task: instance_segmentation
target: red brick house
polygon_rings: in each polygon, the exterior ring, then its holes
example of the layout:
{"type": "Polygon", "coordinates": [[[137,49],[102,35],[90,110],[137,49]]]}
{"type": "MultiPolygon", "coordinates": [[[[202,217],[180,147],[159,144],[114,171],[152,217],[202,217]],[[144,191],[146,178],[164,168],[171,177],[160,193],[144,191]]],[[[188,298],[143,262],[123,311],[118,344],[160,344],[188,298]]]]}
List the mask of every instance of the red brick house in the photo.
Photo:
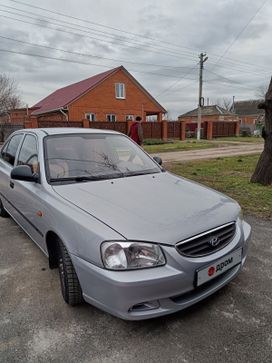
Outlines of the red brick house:
{"type": "Polygon", "coordinates": [[[263,109],[258,109],[258,104],[262,102],[264,102],[265,101],[261,99],[257,99],[257,100],[238,101],[234,103],[235,111],[236,114],[238,114],[241,126],[250,126],[254,128],[255,128],[256,124],[260,124],[264,122],[264,115],[265,113],[263,109]]]}
{"type": "Polygon", "coordinates": [[[122,66],[113,69],[57,90],[33,106],[36,109],[30,114],[39,120],[70,121],[81,121],[85,119],[92,121],[123,121],[132,120],[139,114],[145,122],[147,116],[155,116],[158,121],[162,121],[162,116],[166,111],[136,79],[122,66]]]}

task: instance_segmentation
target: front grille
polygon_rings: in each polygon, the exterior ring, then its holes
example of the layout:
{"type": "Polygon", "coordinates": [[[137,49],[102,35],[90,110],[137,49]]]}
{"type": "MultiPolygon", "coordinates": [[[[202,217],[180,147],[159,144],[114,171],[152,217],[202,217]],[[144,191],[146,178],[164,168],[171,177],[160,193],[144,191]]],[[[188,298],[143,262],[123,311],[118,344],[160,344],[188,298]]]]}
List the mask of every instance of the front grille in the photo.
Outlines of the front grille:
{"type": "Polygon", "coordinates": [[[177,243],[176,248],[180,254],[190,257],[199,257],[211,254],[221,249],[227,245],[233,238],[235,234],[236,230],[236,222],[232,222],[192,237],[181,242],[177,243]]]}

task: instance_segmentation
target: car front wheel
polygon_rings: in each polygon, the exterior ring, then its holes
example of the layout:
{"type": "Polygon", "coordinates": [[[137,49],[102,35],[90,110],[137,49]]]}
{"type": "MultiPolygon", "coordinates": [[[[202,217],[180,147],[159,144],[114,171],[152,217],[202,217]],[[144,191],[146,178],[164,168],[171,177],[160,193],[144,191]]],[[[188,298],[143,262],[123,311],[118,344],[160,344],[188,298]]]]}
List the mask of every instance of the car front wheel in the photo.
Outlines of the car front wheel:
{"type": "Polygon", "coordinates": [[[60,278],[62,294],[64,299],[66,303],[73,306],[79,304],[83,302],[82,292],[80,284],[75,270],[70,257],[66,248],[63,243],[59,242],[59,253],[58,266],[60,278]]]}
{"type": "Polygon", "coordinates": [[[4,208],[3,204],[2,203],[1,198],[0,200],[0,217],[4,217],[5,218],[9,217],[9,215],[4,208]]]}

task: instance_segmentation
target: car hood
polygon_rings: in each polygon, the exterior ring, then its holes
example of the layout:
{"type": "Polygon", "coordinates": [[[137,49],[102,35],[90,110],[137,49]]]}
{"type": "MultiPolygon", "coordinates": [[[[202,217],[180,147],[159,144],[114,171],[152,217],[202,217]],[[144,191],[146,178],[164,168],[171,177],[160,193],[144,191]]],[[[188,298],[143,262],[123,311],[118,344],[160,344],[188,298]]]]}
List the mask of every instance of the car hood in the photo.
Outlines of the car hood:
{"type": "Polygon", "coordinates": [[[208,188],[166,172],[162,173],[137,176],[115,179],[54,186],[53,189],[63,198],[101,221],[127,239],[159,242],[172,245],[179,241],[223,224],[236,220],[239,212],[239,205],[233,200],[222,194],[208,188]]]}

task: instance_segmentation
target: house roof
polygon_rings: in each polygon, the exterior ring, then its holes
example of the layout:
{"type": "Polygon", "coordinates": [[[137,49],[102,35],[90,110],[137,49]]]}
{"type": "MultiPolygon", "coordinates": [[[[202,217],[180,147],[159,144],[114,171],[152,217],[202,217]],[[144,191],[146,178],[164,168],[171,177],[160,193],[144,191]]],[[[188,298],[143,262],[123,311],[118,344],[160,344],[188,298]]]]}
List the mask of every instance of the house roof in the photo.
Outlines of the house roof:
{"type": "Polygon", "coordinates": [[[69,104],[87,91],[94,87],[102,81],[120,69],[122,67],[119,67],[96,75],[76,83],[67,86],[59,89],[52,93],[48,96],[33,106],[39,108],[38,110],[33,112],[32,115],[36,115],[53,111],[58,110],[64,108],[69,105],[69,104]]]}
{"type": "MultiPolygon", "coordinates": [[[[203,116],[220,115],[230,115],[234,116],[236,114],[223,108],[217,105],[212,105],[210,106],[204,106],[200,109],[202,110],[201,112],[203,116]]],[[[189,116],[194,117],[198,115],[198,108],[195,109],[179,116],[180,117],[185,117],[189,116]]]]}
{"type": "Polygon", "coordinates": [[[150,93],[143,88],[138,82],[122,65],[118,67],[110,70],[96,75],[76,83],[67,86],[59,89],[52,93],[48,96],[33,106],[33,108],[38,108],[36,111],[32,112],[32,115],[37,115],[63,109],[84,94],[118,71],[121,70],[125,71],[128,76],[141,88],[146,95],[150,98],[161,108],[163,112],[167,111],[152,97],[150,93]]]}
{"type": "Polygon", "coordinates": [[[238,101],[234,103],[235,111],[238,115],[242,116],[243,115],[260,115],[264,114],[264,110],[262,109],[258,109],[258,104],[264,101],[265,100],[259,99],[255,100],[252,100],[238,101]]]}

